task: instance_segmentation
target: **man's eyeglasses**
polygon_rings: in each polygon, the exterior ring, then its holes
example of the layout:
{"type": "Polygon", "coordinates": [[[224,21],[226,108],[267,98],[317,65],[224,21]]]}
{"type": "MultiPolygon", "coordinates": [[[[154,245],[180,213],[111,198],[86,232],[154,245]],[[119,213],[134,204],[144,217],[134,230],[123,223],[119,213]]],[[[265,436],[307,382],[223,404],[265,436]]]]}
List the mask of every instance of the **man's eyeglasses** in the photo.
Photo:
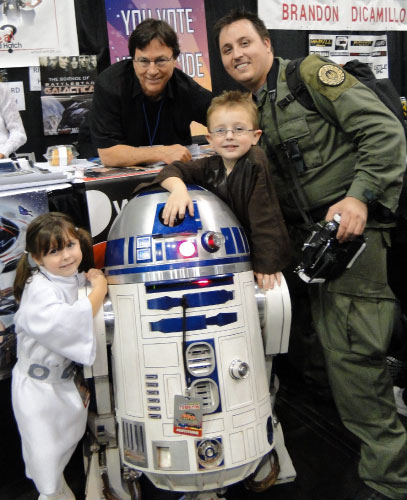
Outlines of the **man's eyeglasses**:
{"type": "Polygon", "coordinates": [[[242,136],[250,132],[254,132],[254,129],[247,129],[243,127],[234,127],[233,129],[229,129],[221,128],[211,131],[209,133],[218,137],[225,137],[229,131],[233,133],[233,135],[240,136],[242,136]]]}
{"type": "Polygon", "coordinates": [[[148,68],[150,65],[152,63],[159,68],[163,68],[166,67],[173,58],[171,58],[161,57],[154,60],[150,60],[146,58],[142,58],[134,59],[135,63],[139,64],[142,68],[148,68]]]}

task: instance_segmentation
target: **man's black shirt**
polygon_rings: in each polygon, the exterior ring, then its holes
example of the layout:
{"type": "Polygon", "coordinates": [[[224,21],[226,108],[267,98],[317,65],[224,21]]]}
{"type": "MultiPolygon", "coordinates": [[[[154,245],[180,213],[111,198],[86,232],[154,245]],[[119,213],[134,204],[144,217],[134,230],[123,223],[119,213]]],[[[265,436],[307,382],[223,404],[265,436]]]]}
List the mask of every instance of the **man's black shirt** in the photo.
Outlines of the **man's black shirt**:
{"type": "Polygon", "coordinates": [[[210,104],[212,96],[211,92],[202,87],[180,70],[176,68],[165,89],[161,112],[160,101],[152,102],[144,95],[130,59],[114,64],[101,73],[96,81],[90,122],[93,145],[98,148],[107,148],[122,144],[136,147],[150,145],[148,130],[146,124],[146,114],[152,137],[160,113],[157,129],[154,139],[153,144],[158,145],[170,145],[175,144],[188,145],[192,143],[190,131],[190,122],[195,121],[206,125],[206,111],[210,104]],[[146,113],[142,110],[144,104],[146,113]]]}

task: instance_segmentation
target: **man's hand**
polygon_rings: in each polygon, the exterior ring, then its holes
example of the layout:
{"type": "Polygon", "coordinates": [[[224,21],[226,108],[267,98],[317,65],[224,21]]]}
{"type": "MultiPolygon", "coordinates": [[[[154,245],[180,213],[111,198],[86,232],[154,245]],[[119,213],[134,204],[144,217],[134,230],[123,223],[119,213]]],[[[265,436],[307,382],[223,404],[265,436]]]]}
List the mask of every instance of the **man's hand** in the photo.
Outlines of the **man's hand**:
{"type": "Polygon", "coordinates": [[[266,274],[254,272],[258,286],[262,289],[266,291],[270,289],[273,289],[276,282],[280,287],[281,283],[281,279],[282,273],[278,272],[274,274],[268,275],[270,274],[266,274]]]}
{"type": "Polygon", "coordinates": [[[188,162],[192,157],[190,151],[184,146],[177,144],[169,146],[146,146],[136,147],[125,145],[118,145],[107,148],[98,148],[98,153],[103,165],[113,167],[120,167],[137,166],[162,162],[168,164],[177,161],[188,162]]]}
{"type": "Polygon", "coordinates": [[[164,208],[162,216],[165,224],[173,227],[175,218],[178,216],[179,220],[185,218],[186,208],[192,217],[194,215],[194,211],[193,202],[191,198],[188,193],[187,189],[184,184],[182,185],[172,191],[164,208]]]}
{"type": "Polygon", "coordinates": [[[325,217],[327,221],[332,221],[335,214],[339,214],[341,217],[341,222],[337,234],[337,238],[339,242],[343,242],[354,239],[357,236],[362,234],[366,224],[368,212],[367,205],[363,202],[353,197],[345,197],[344,199],[333,205],[329,209],[325,217]]]}
{"type": "Polygon", "coordinates": [[[186,162],[191,160],[192,156],[189,150],[184,146],[177,144],[169,146],[161,146],[162,150],[162,157],[161,161],[166,162],[164,163],[169,164],[175,161],[179,161],[186,162]]]}

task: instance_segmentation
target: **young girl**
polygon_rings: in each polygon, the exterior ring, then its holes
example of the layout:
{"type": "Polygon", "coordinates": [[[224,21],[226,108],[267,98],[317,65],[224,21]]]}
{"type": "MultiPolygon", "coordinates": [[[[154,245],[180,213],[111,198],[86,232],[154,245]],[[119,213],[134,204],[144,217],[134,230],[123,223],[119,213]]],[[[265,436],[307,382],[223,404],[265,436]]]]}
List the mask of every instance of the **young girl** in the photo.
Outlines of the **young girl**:
{"type": "Polygon", "coordinates": [[[32,478],[40,494],[39,500],[75,500],[74,495],[64,481],[63,472],[85,430],[87,417],[87,402],[83,402],[74,381],[75,363],[91,365],[95,358],[96,345],[93,330],[93,317],[101,306],[107,291],[107,283],[102,271],[90,268],[92,245],[90,236],[86,231],[76,228],[68,215],[54,212],[41,215],[32,221],[28,227],[26,237],[26,250],[18,265],[14,284],[16,301],[21,303],[15,317],[15,329],[17,336],[17,362],[13,370],[12,389],[12,403],[22,441],[22,448],[27,477],[32,478]],[[91,282],[92,290],[88,297],[78,300],[78,288],[85,284],[86,278],[91,282]]]}

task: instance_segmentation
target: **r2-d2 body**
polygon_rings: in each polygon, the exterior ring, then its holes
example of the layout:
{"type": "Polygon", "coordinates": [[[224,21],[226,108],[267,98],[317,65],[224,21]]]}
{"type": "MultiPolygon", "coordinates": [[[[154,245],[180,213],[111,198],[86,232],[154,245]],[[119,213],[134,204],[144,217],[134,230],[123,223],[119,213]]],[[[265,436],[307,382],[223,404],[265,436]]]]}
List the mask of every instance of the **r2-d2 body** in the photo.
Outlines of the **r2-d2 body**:
{"type": "MultiPolygon", "coordinates": [[[[237,219],[226,205],[213,194],[196,186],[190,186],[189,191],[194,204],[194,214],[169,227],[163,224],[162,212],[169,194],[159,188],[139,194],[127,204],[111,228],[106,248],[105,269],[115,321],[111,352],[115,416],[118,432],[117,441],[121,463],[126,469],[142,472],[159,488],[184,492],[214,490],[242,480],[254,472],[260,461],[275,446],[269,388],[269,376],[266,372],[265,355],[247,239],[237,219]],[[200,398],[203,413],[202,428],[187,425],[189,412],[184,412],[182,422],[178,421],[174,402],[179,397],[188,401],[200,398]]],[[[275,336],[266,340],[266,347],[273,355],[287,348],[291,304],[283,286],[274,292],[279,313],[274,326],[275,336]]]]}

